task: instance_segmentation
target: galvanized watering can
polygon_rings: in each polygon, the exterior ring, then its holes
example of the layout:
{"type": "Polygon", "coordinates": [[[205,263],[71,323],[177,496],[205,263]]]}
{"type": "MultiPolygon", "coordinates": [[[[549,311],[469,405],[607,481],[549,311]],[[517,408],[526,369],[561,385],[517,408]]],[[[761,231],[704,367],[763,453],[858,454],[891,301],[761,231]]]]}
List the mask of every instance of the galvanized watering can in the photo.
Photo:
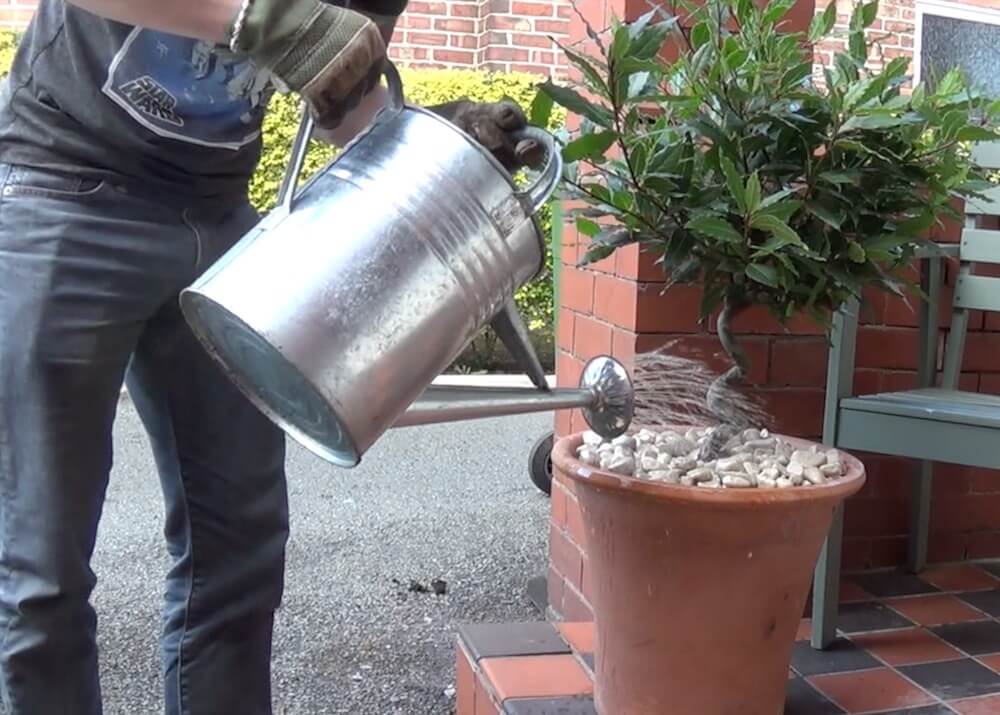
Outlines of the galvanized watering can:
{"type": "Polygon", "coordinates": [[[593,429],[611,438],[626,431],[632,416],[632,387],[625,369],[611,358],[598,358],[587,366],[579,389],[551,389],[512,300],[516,290],[539,274],[543,267],[544,238],[535,215],[556,188],[563,169],[555,142],[547,132],[531,127],[524,132],[547,148],[546,166],[523,192],[494,157],[464,132],[431,112],[405,104],[399,75],[391,64],[386,65],[390,104],[328,166],[295,191],[313,128],[304,117],[282,189],[282,202],[181,296],[181,308],[200,341],[253,403],[297,442],[333,464],[352,468],[387,429],[394,427],[568,408],[582,408],[593,429]],[[431,385],[485,325],[490,323],[532,380],[536,388],[464,389],[431,385]]]}

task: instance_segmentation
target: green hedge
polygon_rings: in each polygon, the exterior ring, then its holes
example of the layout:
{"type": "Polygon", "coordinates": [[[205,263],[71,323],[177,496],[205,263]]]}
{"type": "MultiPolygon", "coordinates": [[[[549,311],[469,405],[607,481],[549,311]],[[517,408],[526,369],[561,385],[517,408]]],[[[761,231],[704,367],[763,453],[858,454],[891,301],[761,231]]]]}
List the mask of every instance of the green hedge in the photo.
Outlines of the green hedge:
{"type": "MultiPolygon", "coordinates": [[[[408,102],[419,105],[433,105],[464,97],[477,101],[497,101],[509,96],[527,110],[535,97],[538,77],[521,73],[497,73],[472,70],[448,70],[401,68],[400,72],[408,102]]],[[[264,151],[250,186],[250,199],[257,209],[265,212],[274,206],[278,189],[288,163],[291,146],[299,124],[300,111],[297,98],[277,94],[270,103],[263,127],[264,151]]],[[[551,349],[553,317],[553,301],[551,276],[552,256],[548,250],[546,275],[520,290],[516,298],[527,323],[546,362],[551,362],[551,349]]],[[[459,361],[458,366],[465,369],[493,369],[510,360],[487,331],[459,361]]],[[[307,179],[336,155],[330,147],[314,142],[310,149],[301,178],[307,179]]],[[[17,45],[17,35],[10,31],[0,31],[0,77],[6,75],[17,45]]],[[[551,234],[551,214],[547,207],[540,217],[549,239],[551,234]]],[[[554,112],[550,128],[558,128],[565,114],[554,112]]]]}
{"type": "Polygon", "coordinates": [[[0,78],[6,76],[13,61],[17,46],[18,35],[12,31],[8,30],[0,30],[0,78]]]}

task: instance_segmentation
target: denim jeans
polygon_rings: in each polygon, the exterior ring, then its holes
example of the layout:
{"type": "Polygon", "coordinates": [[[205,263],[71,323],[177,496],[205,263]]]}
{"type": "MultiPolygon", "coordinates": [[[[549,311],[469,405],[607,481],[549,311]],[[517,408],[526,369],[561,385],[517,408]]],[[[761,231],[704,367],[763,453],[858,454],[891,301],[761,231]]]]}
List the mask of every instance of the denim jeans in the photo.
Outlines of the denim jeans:
{"type": "Polygon", "coordinates": [[[97,619],[89,599],[96,580],[90,565],[112,461],[112,428],[123,380],[148,432],[166,504],[165,540],[173,564],[165,577],[162,644],[165,705],[168,715],[267,715],[271,713],[270,668],[273,614],[282,596],[288,521],[283,434],[244,399],[196,342],[179,312],[176,295],[258,220],[245,199],[208,207],[170,206],[150,191],[22,167],[0,165],[0,690],[12,715],[98,715],[102,711],[95,632],[97,619]]]}

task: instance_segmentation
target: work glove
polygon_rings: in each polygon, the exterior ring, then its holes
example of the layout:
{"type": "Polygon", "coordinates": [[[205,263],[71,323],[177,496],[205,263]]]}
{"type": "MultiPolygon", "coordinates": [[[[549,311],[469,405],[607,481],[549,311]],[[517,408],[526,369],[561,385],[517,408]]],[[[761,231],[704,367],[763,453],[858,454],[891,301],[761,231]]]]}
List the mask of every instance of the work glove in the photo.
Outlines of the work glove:
{"type": "Polygon", "coordinates": [[[479,103],[463,99],[427,108],[431,111],[446,119],[468,134],[490,152],[508,171],[513,172],[523,167],[537,167],[545,157],[545,148],[534,140],[520,137],[519,133],[529,125],[524,111],[512,100],[488,103],[479,103]]]}
{"type": "Polygon", "coordinates": [[[234,53],[248,57],[269,73],[279,91],[297,93],[303,98],[316,125],[323,129],[335,129],[343,119],[378,82],[386,59],[386,43],[377,25],[364,14],[316,0],[251,0],[234,21],[231,35],[230,48],[234,53]]]}

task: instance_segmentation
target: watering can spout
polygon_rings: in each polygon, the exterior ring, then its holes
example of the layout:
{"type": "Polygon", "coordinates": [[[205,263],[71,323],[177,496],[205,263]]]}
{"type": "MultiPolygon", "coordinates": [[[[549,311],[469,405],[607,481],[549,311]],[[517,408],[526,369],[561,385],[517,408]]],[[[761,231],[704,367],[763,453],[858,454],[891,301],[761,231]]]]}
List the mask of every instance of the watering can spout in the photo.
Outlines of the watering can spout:
{"type": "Polygon", "coordinates": [[[430,386],[405,412],[394,424],[394,428],[470,420],[567,409],[581,409],[588,425],[592,430],[606,439],[612,439],[624,433],[631,425],[634,409],[634,393],[632,384],[625,367],[611,357],[601,356],[592,360],[586,365],[577,388],[538,389],[528,388],[430,386]]]}

